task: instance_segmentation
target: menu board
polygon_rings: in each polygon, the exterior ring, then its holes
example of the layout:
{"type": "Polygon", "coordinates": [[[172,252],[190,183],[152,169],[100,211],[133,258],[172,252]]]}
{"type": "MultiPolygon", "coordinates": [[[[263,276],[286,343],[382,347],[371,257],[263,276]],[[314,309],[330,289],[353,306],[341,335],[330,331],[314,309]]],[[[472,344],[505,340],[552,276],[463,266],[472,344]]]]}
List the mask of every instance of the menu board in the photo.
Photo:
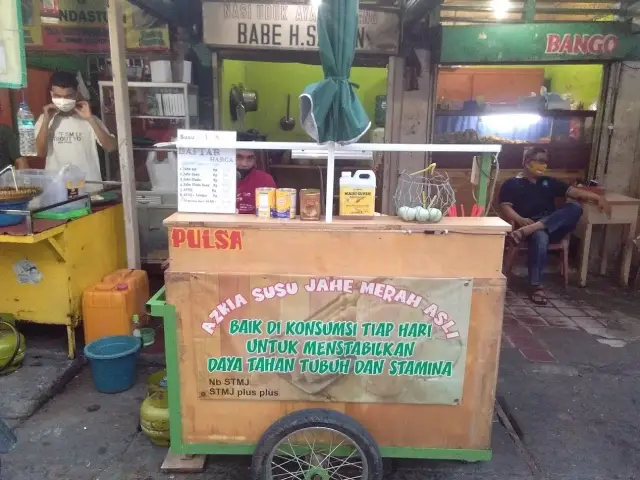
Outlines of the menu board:
{"type": "Polygon", "coordinates": [[[188,213],[236,213],[236,156],[235,149],[224,149],[206,146],[210,143],[231,142],[236,141],[236,132],[225,132],[190,130],[179,130],[177,143],[178,157],[178,211],[188,213]]]}

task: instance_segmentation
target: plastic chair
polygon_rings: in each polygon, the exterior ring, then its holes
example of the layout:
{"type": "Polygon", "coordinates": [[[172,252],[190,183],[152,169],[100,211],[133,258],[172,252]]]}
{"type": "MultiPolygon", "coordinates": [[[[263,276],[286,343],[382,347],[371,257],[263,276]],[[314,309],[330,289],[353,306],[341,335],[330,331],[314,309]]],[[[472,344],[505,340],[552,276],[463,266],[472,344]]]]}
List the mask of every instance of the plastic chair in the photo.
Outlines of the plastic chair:
{"type": "MultiPolygon", "coordinates": [[[[570,233],[558,243],[550,244],[548,250],[551,252],[561,252],[561,273],[564,279],[564,285],[568,287],[569,281],[569,255],[570,233]]],[[[507,277],[510,275],[517,257],[521,253],[526,253],[528,246],[526,240],[517,245],[507,245],[504,260],[503,274],[507,277]]],[[[511,227],[514,227],[513,222],[511,227]]]]}

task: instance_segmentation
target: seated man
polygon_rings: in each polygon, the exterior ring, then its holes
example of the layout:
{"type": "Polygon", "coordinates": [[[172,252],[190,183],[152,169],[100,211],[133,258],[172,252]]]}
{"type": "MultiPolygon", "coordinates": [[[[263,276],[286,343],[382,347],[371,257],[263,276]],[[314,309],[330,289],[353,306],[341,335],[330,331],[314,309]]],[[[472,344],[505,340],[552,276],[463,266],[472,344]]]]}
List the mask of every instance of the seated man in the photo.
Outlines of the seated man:
{"type": "Polygon", "coordinates": [[[523,163],[524,168],[523,173],[506,181],[501,187],[499,197],[501,213],[505,220],[515,223],[516,229],[508,237],[516,245],[525,239],[528,243],[528,268],[531,300],[538,305],[547,304],[542,285],[542,277],[546,265],[549,244],[558,243],[575,229],[582,213],[582,208],[578,203],[568,202],[558,210],[555,206],[555,199],[564,197],[584,202],[591,202],[596,204],[610,216],[611,210],[610,206],[604,197],[582,189],[574,188],[559,180],[544,175],[547,167],[547,152],[541,148],[533,148],[525,151],[523,163]]]}
{"type": "MultiPolygon", "coordinates": [[[[236,207],[239,214],[256,214],[256,201],[255,196],[256,188],[262,188],[266,187],[275,188],[276,184],[272,176],[263,171],[256,169],[256,155],[254,150],[243,150],[237,149],[236,154],[237,184],[236,197],[237,195],[237,202],[236,207]]],[[[249,134],[239,132],[237,135],[237,141],[251,141],[256,138],[249,134]]]]}

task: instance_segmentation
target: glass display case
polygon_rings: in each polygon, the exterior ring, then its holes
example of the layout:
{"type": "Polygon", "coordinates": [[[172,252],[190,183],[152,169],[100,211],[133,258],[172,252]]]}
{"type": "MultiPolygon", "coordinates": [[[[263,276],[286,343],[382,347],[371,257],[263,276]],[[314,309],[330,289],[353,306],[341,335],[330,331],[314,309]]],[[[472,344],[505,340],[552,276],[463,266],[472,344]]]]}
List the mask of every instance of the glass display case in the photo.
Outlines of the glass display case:
{"type": "MultiPolygon", "coordinates": [[[[177,160],[175,152],[165,149],[154,148],[153,144],[174,140],[178,129],[198,128],[198,90],[196,86],[184,83],[128,82],[136,188],[136,194],[140,240],[141,258],[144,263],[161,263],[168,257],[167,233],[162,221],[177,210],[177,160]]],[[[99,86],[101,106],[101,118],[110,132],[116,133],[116,119],[115,115],[113,81],[100,81],[99,86]]],[[[105,177],[109,180],[119,180],[119,172],[118,155],[114,154],[105,156],[105,177]]]]}
{"type": "MultiPolygon", "coordinates": [[[[128,82],[131,120],[172,120],[184,122],[182,128],[190,128],[192,123],[196,123],[198,116],[198,92],[196,86],[184,83],[128,82]]],[[[115,124],[114,94],[112,81],[99,81],[101,109],[103,121],[115,124]]]]}
{"type": "Polygon", "coordinates": [[[588,144],[592,142],[593,127],[596,111],[550,110],[539,112],[520,112],[516,110],[508,112],[504,111],[482,112],[447,111],[435,111],[434,143],[454,144],[459,143],[475,143],[526,144],[533,143],[538,144],[553,143],[576,144],[574,143],[588,144]]]}
{"type": "MultiPolygon", "coordinates": [[[[196,86],[184,83],[128,82],[131,123],[133,142],[136,182],[148,185],[150,179],[145,167],[149,149],[156,143],[173,140],[178,129],[188,129],[197,127],[198,121],[198,90],[196,86]]],[[[110,132],[116,133],[113,81],[100,81],[99,85],[101,112],[101,118],[110,132]]],[[[117,161],[107,156],[105,160],[105,175],[107,180],[117,179],[119,175],[117,161]]]]}

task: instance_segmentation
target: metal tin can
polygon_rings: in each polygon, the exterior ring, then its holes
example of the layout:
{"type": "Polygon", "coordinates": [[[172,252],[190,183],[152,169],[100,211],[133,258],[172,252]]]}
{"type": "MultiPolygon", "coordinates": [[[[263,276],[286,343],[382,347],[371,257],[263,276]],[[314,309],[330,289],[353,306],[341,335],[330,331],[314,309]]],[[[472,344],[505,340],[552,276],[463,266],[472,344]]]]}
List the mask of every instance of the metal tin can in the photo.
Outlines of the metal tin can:
{"type": "Polygon", "coordinates": [[[296,215],[296,189],[286,188],[280,188],[276,190],[276,217],[284,219],[294,219],[296,215]]]}
{"type": "Polygon", "coordinates": [[[276,202],[276,188],[262,187],[260,188],[256,188],[255,196],[256,206],[256,216],[260,218],[270,218],[275,214],[276,202]]]}
{"type": "Polygon", "coordinates": [[[314,189],[302,189],[300,192],[300,220],[311,221],[315,221],[320,220],[321,214],[321,197],[320,190],[314,189]]]}

